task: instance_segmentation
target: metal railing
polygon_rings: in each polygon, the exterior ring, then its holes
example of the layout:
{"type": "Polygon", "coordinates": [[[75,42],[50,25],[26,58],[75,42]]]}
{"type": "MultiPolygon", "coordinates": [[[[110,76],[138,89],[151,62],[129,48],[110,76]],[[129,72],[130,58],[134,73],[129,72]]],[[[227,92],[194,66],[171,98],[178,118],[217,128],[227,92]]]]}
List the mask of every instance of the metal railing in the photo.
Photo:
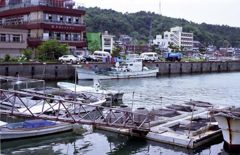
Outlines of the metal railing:
{"type": "Polygon", "coordinates": [[[150,127],[149,114],[145,114],[133,112],[128,110],[112,108],[88,104],[84,104],[79,101],[73,101],[61,99],[57,96],[51,97],[34,93],[31,93],[19,91],[6,90],[0,89],[0,104],[6,103],[10,105],[10,109],[6,110],[0,110],[1,114],[9,114],[15,116],[26,117],[30,118],[43,119],[73,123],[85,124],[92,125],[99,125],[109,127],[125,128],[137,131],[147,132],[150,131],[150,127]],[[38,102],[30,105],[29,102],[23,99],[23,96],[29,96],[27,97],[37,98],[38,102]],[[16,108],[20,106],[22,108],[16,108]]]}

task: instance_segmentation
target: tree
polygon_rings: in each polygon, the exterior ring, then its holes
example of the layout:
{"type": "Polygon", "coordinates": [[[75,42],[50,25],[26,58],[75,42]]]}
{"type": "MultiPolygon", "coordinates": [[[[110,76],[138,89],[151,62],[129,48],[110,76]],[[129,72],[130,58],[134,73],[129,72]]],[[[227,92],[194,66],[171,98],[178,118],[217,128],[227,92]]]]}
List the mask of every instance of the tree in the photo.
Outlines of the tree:
{"type": "Polygon", "coordinates": [[[99,48],[98,42],[99,41],[95,40],[88,43],[88,50],[93,52],[100,49],[99,48]]]}
{"type": "Polygon", "coordinates": [[[174,45],[172,42],[168,44],[170,45],[168,46],[171,50],[172,51],[179,51],[179,47],[174,45]]]}
{"type": "Polygon", "coordinates": [[[11,58],[12,57],[8,54],[6,54],[4,58],[5,63],[6,62],[9,62],[11,58]]]}
{"type": "Polygon", "coordinates": [[[204,46],[200,46],[199,48],[199,52],[202,54],[205,54],[206,52],[206,48],[204,46]]]}
{"type": "Polygon", "coordinates": [[[228,40],[224,40],[223,42],[223,46],[224,48],[228,48],[230,44],[228,40]]]}
{"type": "Polygon", "coordinates": [[[172,27],[179,26],[183,26],[183,31],[188,32],[194,32],[194,40],[197,40],[204,44],[209,45],[215,44],[218,47],[223,47],[223,40],[228,40],[230,45],[237,47],[240,47],[240,28],[236,27],[232,27],[225,25],[212,25],[204,23],[199,24],[182,19],[177,19],[159,15],[154,13],[141,11],[134,13],[122,13],[111,10],[96,8],[94,8],[86,8],[87,13],[85,20],[87,27],[87,32],[93,31],[98,32],[103,32],[107,30],[117,37],[121,34],[127,34],[134,38],[134,39],[147,41],[149,34],[149,29],[150,21],[152,21],[152,29],[151,31],[153,36],[163,33],[164,31],[168,31],[172,27]]]}
{"type": "Polygon", "coordinates": [[[65,44],[60,43],[56,40],[50,40],[43,42],[37,49],[38,59],[46,61],[44,60],[55,60],[59,58],[59,57],[68,53],[67,45],[65,44]]]}
{"type": "Polygon", "coordinates": [[[119,57],[120,56],[121,48],[119,46],[115,46],[113,49],[112,54],[113,57],[119,57]]]}
{"type": "Polygon", "coordinates": [[[29,49],[23,49],[25,50],[21,50],[23,51],[21,52],[26,59],[27,60],[31,59],[32,55],[32,51],[29,49]]]}

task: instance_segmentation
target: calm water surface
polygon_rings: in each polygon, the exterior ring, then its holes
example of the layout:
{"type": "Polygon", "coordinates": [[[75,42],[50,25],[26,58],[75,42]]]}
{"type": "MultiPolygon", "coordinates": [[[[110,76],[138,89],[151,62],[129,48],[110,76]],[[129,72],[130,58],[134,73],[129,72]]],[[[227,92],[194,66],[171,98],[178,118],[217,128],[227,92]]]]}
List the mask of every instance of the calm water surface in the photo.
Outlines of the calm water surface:
{"type": "MultiPolygon", "coordinates": [[[[219,104],[235,106],[240,106],[240,73],[222,73],[220,74],[208,74],[185,76],[177,76],[154,78],[124,80],[102,81],[101,84],[104,89],[112,89],[127,92],[124,96],[123,103],[135,107],[144,106],[150,108],[160,107],[169,103],[179,103],[191,100],[200,100],[210,102],[214,104],[219,104]]],[[[78,135],[70,132],[61,134],[23,140],[17,140],[1,143],[1,153],[6,154],[16,154],[22,155],[31,154],[38,155],[42,154],[46,155],[51,154],[73,154],[100,155],[104,154],[115,155],[146,155],[165,154],[170,155],[175,154],[179,155],[192,154],[203,155],[228,154],[223,148],[223,143],[221,139],[215,141],[215,143],[209,144],[201,148],[194,150],[190,150],[165,144],[157,143],[141,139],[133,138],[108,132],[98,131],[99,130],[93,132],[89,131],[83,135],[78,135]]],[[[79,81],[80,84],[85,85],[92,85],[92,82],[86,81],[79,81]]]]}

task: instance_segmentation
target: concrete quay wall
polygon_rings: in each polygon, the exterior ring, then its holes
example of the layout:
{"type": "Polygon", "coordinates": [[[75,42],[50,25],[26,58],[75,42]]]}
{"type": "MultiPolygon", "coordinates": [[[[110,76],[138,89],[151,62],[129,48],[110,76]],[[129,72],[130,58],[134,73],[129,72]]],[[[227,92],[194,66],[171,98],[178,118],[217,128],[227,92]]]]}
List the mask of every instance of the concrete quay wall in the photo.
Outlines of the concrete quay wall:
{"type": "Polygon", "coordinates": [[[74,69],[71,65],[61,64],[44,64],[40,63],[34,64],[1,64],[0,67],[0,75],[11,76],[16,76],[16,72],[17,73],[22,77],[26,77],[35,79],[54,80],[72,79],[74,76],[74,69]]]}
{"type": "Polygon", "coordinates": [[[240,61],[230,61],[226,62],[169,62],[151,63],[147,63],[144,65],[154,67],[154,66],[159,68],[159,72],[158,75],[175,74],[182,74],[201,73],[205,73],[224,72],[233,72],[240,71],[240,61]]]}
{"type": "MultiPolygon", "coordinates": [[[[53,80],[73,79],[75,71],[74,67],[70,64],[54,64],[30,63],[25,64],[0,64],[0,75],[12,76],[16,76],[16,73],[19,73],[20,76],[38,79],[53,80]]],[[[164,75],[179,74],[203,73],[226,72],[233,72],[240,71],[240,61],[230,61],[226,62],[154,62],[150,62],[144,63],[145,66],[150,67],[155,67],[159,68],[158,76],[164,75]]],[[[93,63],[87,64],[80,64],[85,67],[90,68],[96,68],[101,69],[108,68],[113,66],[113,64],[93,63]]]]}

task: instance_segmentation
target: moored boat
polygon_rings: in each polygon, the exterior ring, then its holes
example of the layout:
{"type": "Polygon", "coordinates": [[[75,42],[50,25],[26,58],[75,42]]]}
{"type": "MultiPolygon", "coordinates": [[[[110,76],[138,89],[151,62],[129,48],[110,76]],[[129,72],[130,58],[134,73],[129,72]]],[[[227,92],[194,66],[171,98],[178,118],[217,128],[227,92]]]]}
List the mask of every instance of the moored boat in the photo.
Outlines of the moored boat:
{"type": "Polygon", "coordinates": [[[112,79],[122,79],[135,78],[152,77],[156,77],[157,75],[158,69],[151,69],[143,65],[142,59],[138,58],[134,58],[136,59],[132,59],[120,64],[118,61],[115,65],[115,67],[113,67],[108,71],[100,71],[96,69],[93,70],[84,68],[82,67],[77,67],[76,70],[78,77],[79,80],[88,80],[99,79],[103,80],[112,79]]]}
{"type": "Polygon", "coordinates": [[[229,149],[240,148],[240,108],[227,108],[229,109],[215,110],[214,111],[214,116],[216,120],[218,123],[219,128],[221,128],[224,140],[228,146],[227,146],[229,149]]]}
{"type": "Polygon", "coordinates": [[[59,87],[62,89],[65,89],[70,90],[74,92],[76,88],[77,93],[78,92],[87,93],[91,93],[95,95],[100,97],[101,96],[103,95],[107,97],[105,98],[111,98],[112,101],[121,101],[124,93],[119,91],[109,90],[105,90],[101,89],[99,83],[94,82],[94,87],[86,86],[76,85],[72,83],[64,82],[58,82],[57,85],[59,87]]]}
{"type": "Polygon", "coordinates": [[[44,120],[27,120],[23,122],[13,123],[9,123],[0,127],[0,132],[1,130],[0,136],[1,134],[1,140],[8,140],[20,138],[26,138],[31,137],[40,136],[57,133],[68,131],[72,130],[73,128],[72,124],[65,123],[55,122],[44,120]]]}

